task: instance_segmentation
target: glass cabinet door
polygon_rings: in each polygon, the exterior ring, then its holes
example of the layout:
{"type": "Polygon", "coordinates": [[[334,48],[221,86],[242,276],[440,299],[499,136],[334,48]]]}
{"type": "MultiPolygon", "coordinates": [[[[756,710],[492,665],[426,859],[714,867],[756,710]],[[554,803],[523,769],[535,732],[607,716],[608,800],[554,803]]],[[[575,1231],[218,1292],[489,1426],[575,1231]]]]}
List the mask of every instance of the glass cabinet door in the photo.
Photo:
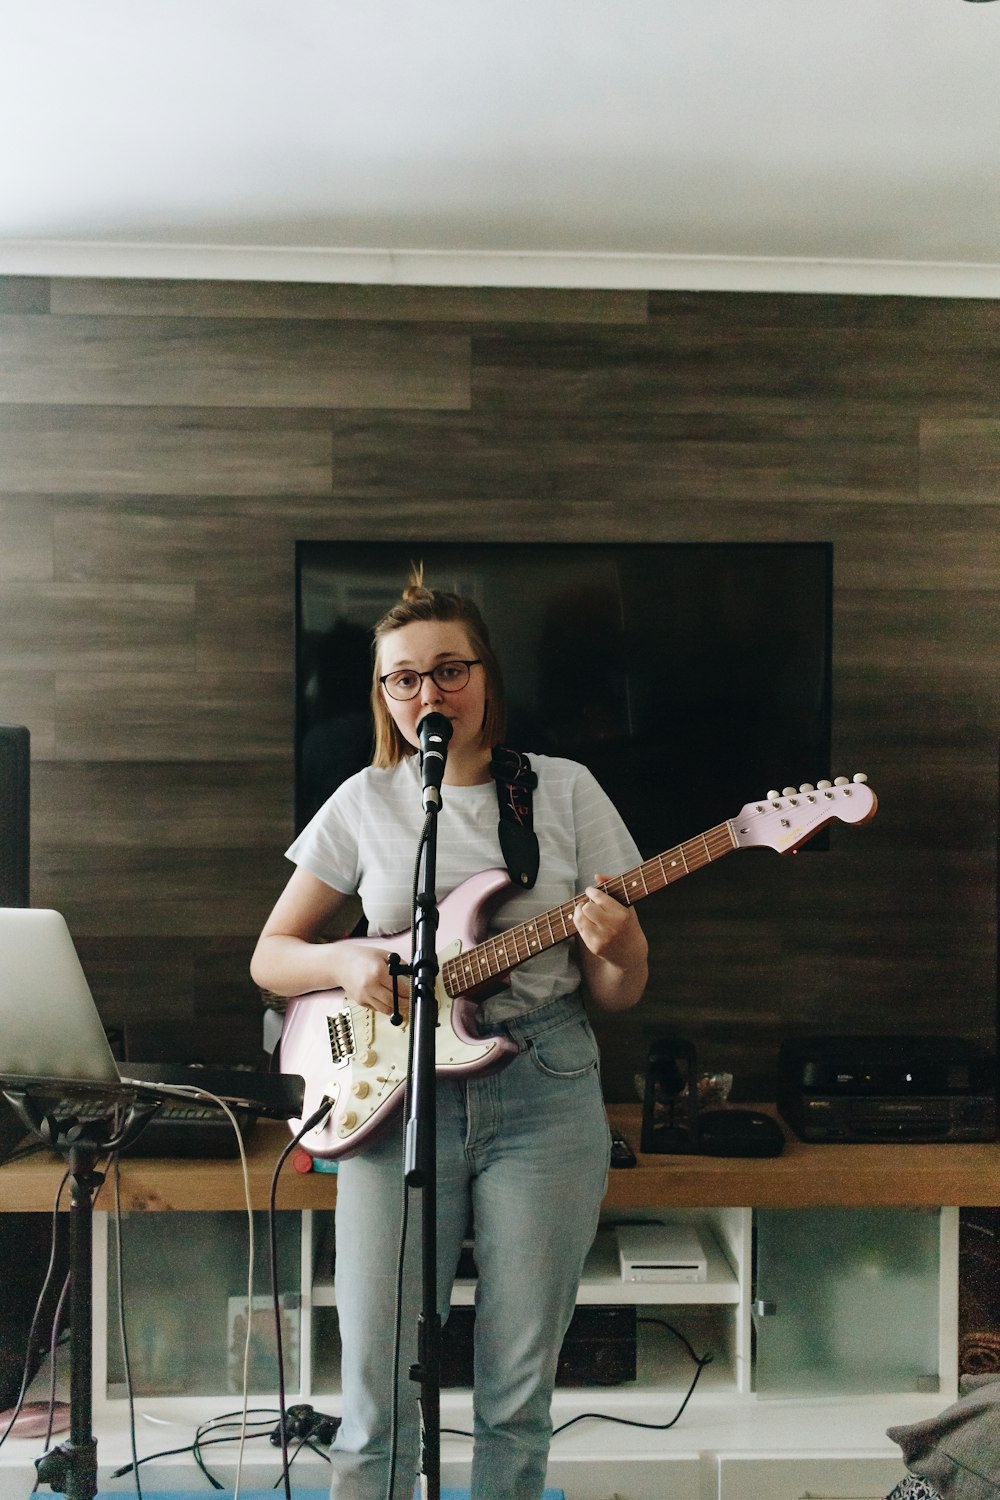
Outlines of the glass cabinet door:
{"type": "MultiPolygon", "coordinates": [[[[235,1212],[123,1213],[122,1217],[122,1255],[126,1338],[135,1395],[197,1395],[241,1392],[247,1327],[248,1222],[245,1214],[235,1212]]],[[[249,1360],[249,1390],[260,1395],[277,1391],[276,1333],[271,1292],[267,1214],[254,1213],[254,1285],[249,1360]]],[[[287,1389],[298,1390],[300,1361],[300,1213],[285,1210],[277,1215],[277,1226],[282,1354],[287,1389]]],[[[108,1215],[108,1315],[107,1338],[108,1396],[113,1399],[127,1395],[119,1316],[118,1260],[114,1216],[108,1215]]]]}
{"type": "Polygon", "coordinates": [[[940,1211],[913,1209],[797,1209],[758,1210],[755,1215],[755,1267],[754,1296],[755,1386],[758,1394],[777,1396],[879,1392],[936,1391],[939,1387],[939,1325],[940,1211]]]}

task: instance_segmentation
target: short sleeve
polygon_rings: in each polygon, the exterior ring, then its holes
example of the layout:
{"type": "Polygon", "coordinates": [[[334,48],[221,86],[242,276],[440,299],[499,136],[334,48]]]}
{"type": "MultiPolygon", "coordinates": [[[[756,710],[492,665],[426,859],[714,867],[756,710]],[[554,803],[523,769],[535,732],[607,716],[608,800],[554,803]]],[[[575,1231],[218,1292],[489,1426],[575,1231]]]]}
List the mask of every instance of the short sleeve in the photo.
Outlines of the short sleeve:
{"type": "Polygon", "coordinates": [[[364,773],[359,773],[341,784],[297,837],[286,852],[286,857],[341,893],[350,895],[356,893],[361,877],[361,855],[360,832],[363,826],[365,795],[364,773]]]}

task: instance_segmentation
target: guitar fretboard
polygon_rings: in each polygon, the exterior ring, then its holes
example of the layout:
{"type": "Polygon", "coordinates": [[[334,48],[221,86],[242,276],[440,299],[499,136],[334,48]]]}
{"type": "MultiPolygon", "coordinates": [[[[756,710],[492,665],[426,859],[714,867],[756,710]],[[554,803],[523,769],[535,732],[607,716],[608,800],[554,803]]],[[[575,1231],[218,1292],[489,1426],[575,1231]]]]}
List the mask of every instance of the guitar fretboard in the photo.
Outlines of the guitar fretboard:
{"type": "MultiPolygon", "coordinates": [[[[514,968],[535,955],[568,939],[575,933],[574,911],[579,899],[574,898],[487,940],[441,965],[441,979],[446,993],[453,999],[475,988],[502,978],[514,968]]],[[[648,860],[639,866],[607,881],[603,889],[624,905],[630,905],[732,852],[738,847],[729,823],[725,822],[706,832],[648,860]]]]}

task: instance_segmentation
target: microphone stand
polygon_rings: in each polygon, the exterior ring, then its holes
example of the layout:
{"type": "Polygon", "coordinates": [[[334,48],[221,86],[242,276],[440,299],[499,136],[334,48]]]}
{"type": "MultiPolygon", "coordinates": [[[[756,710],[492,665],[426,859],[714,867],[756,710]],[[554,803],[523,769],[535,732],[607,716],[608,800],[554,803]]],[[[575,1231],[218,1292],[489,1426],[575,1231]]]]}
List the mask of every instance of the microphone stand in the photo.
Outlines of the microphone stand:
{"type": "Polygon", "coordinates": [[[411,1063],[406,1092],[404,1142],[404,1178],[407,1191],[417,1187],[421,1192],[421,1309],[418,1321],[418,1357],[409,1374],[418,1383],[421,1436],[421,1500],[440,1500],[440,1381],[441,1325],[437,1304],[436,1035],[438,1025],[436,983],[439,970],[436,939],[439,920],[436,895],[437,819],[441,804],[440,785],[443,777],[451,725],[440,714],[430,713],[419,724],[425,819],[418,857],[411,959],[411,1063]]]}
{"type": "Polygon", "coordinates": [[[422,1493],[423,1500],[440,1500],[440,1369],[441,1323],[437,1308],[436,1031],[437,1023],[436,980],[439,969],[436,950],[438,919],[436,893],[437,814],[441,798],[433,788],[424,801],[428,813],[421,845],[411,964],[411,988],[412,1064],[407,1086],[404,1146],[404,1179],[408,1189],[421,1189],[421,1309],[418,1321],[418,1360],[410,1369],[410,1378],[419,1383],[422,1493]]]}

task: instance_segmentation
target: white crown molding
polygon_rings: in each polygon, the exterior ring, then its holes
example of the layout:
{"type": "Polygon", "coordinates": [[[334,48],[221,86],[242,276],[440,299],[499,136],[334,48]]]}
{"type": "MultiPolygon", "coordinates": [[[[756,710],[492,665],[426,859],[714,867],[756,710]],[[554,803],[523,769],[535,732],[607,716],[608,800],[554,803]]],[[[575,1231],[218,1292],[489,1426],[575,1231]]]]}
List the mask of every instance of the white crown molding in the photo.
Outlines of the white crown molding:
{"type": "Polygon", "coordinates": [[[986,298],[1000,298],[1000,264],[821,258],[601,254],[558,252],[504,252],[302,248],[257,246],[9,240],[0,244],[0,275],[223,280],[437,286],[780,292],[986,298]]]}

